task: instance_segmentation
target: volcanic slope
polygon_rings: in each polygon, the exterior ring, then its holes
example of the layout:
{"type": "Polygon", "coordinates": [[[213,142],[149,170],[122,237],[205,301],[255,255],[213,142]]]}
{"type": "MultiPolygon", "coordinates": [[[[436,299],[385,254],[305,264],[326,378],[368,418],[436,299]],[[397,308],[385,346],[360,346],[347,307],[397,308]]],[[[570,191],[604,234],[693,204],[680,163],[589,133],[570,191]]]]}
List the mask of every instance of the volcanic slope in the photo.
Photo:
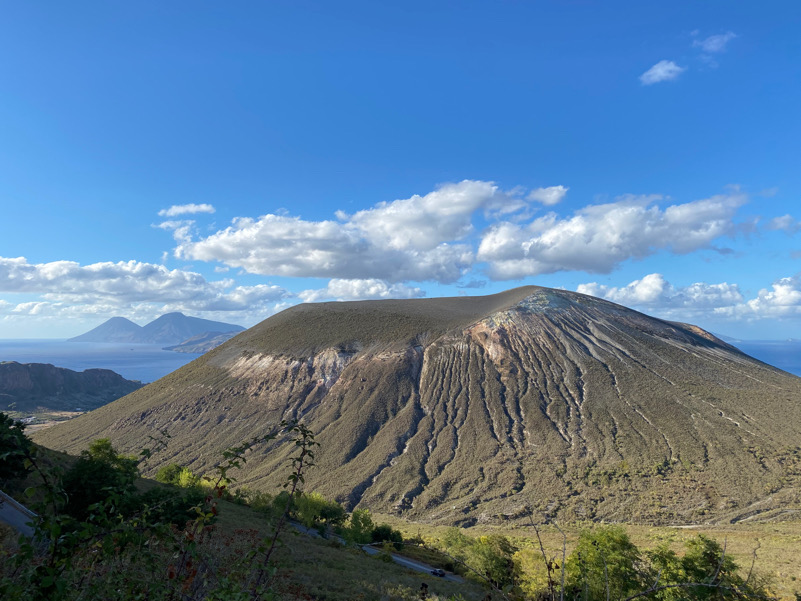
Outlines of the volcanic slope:
{"type": "MultiPolygon", "coordinates": [[[[554,517],[562,520],[601,519],[673,524],[792,516],[801,506],[801,379],[757,361],[695,326],[663,321],[596,298],[560,290],[526,286],[493,296],[298,305],[270,318],[168,376],[105,407],[38,434],[35,439],[52,448],[76,453],[97,437],[110,437],[123,451],[136,452],[154,432],[166,429],[173,438],[158,461],[179,463],[208,473],[223,449],[268,431],[279,419],[300,418],[318,435],[317,465],[307,473],[306,487],[357,507],[394,512],[409,518],[467,525],[485,521],[554,517]]],[[[281,440],[249,454],[238,484],[272,491],[285,478],[291,446],[281,440]]]]}

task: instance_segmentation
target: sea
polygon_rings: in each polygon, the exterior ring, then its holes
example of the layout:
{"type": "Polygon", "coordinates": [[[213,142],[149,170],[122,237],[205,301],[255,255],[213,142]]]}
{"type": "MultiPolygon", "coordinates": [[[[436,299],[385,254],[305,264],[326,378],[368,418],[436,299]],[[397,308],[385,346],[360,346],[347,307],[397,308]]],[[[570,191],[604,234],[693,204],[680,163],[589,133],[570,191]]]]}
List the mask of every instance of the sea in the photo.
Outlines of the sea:
{"type": "MultiPolygon", "coordinates": [[[[113,370],[127,379],[150,383],[185,365],[201,355],[163,350],[160,345],[144,344],[69,342],[62,340],[28,339],[0,339],[0,361],[16,361],[20,363],[47,363],[77,371],[93,368],[103,368],[113,370]]],[[[730,343],[749,355],[797,376],[801,376],[801,340],[788,340],[784,341],[766,340],[762,341],[735,341],[730,343]]]]}
{"type": "Polygon", "coordinates": [[[35,339],[0,339],[0,361],[15,361],[21,363],[46,363],[77,371],[93,368],[109,369],[130,380],[136,380],[146,383],[153,382],[197,358],[201,354],[185,353],[163,350],[161,345],[150,344],[71,342],[63,340],[35,339]]]}
{"type": "Polygon", "coordinates": [[[782,340],[738,341],[728,342],[743,352],[757,359],[790,373],[801,377],[801,340],[782,340]]]}

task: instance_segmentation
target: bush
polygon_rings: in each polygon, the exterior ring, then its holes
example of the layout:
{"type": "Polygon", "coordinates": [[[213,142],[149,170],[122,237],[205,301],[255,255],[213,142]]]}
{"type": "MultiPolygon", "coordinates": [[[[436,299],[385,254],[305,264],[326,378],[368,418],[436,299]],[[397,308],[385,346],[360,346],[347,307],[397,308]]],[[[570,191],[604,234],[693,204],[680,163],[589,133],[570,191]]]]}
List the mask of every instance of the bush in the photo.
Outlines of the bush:
{"type": "Polygon", "coordinates": [[[183,468],[177,464],[173,463],[164,466],[159,469],[155,477],[156,481],[165,484],[178,485],[179,474],[183,468]]]}
{"type": "Polygon", "coordinates": [[[596,599],[622,599],[644,588],[638,569],[640,558],[639,550],[629,539],[622,527],[603,527],[591,531],[586,530],[581,533],[576,547],[567,560],[566,568],[567,586],[573,593],[588,601],[596,599]]]}
{"type": "MultiPolygon", "coordinates": [[[[211,524],[217,514],[217,499],[223,495],[230,471],[245,462],[244,452],[255,444],[275,439],[273,432],[223,452],[223,461],[214,468],[221,475],[209,490],[190,489],[175,497],[175,491],[156,489],[139,496],[132,492],[137,470],[136,460],[117,454],[108,440],[95,441],[60,481],[57,468],[45,471],[36,459],[36,446],[28,458],[41,480],[39,497],[44,499],[33,507],[39,514],[33,541],[21,540],[13,556],[0,562],[0,598],[24,601],[76,601],[80,599],[146,599],[150,601],[225,601],[275,598],[272,586],[276,570],[271,561],[286,515],[277,520],[271,536],[260,540],[257,531],[240,530],[218,542],[211,524]],[[66,482],[70,485],[69,499],[86,517],[82,520],[63,514],[66,482]],[[123,499],[142,510],[128,514],[118,510],[123,499]],[[186,512],[197,500],[191,520],[185,521],[186,512]],[[167,522],[184,523],[184,527],[167,526],[167,522]],[[102,502],[92,502],[95,495],[102,502]]],[[[293,471],[287,479],[288,501],[293,497],[306,469],[313,464],[314,435],[298,422],[281,422],[277,430],[292,434],[298,453],[292,460],[293,471]]],[[[144,448],[142,456],[149,457],[151,452],[144,448]]]]}
{"type": "Polygon", "coordinates": [[[393,544],[394,548],[399,550],[402,547],[403,539],[401,532],[393,529],[388,524],[382,524],[374,528],[371,534],[371,542],[374,543],[388,542],[393,544]]]}
{"type": "Polygon", "coordinates": [[[182,494],[165,488],[155,488],[140,495],[136,499],[136,505],[148,512],[148,520],[153,523],[170,524],[183,528],[187,522],[197,517],[197,513],[195,509],[204,505],[205,493],[196,489],[190,489],[182,494]]]}
{"type": "Polygon", "coordinates": [[[25,424],[15,420],[4,413],[0,413],[0,485],[4,486],[9,481],[24,478],[29,470],[26,466],[26,453],[30,452],[32,445],[31,441],[24,434],[25,424]]]}
{"type": "Polygon", "coordinates": [[[88,517],[90,505],[111,501],[117,511],[126,514],[130,513],[133,504],[134,483],[138,475],[136,459],[119,455],[114,449],[108,439],[98,439],[91,444],[88,450],[83,451],[79,458],[63,477],[62,486],[67,499],[64,512],[76,519],[83,520],[88,517]]]}
{"type": "Polygon", "coordinates": [[[513,558],[517,549],[505,536],[499,535],[481,536],[475,541],[470,550],[473,567],[489,579],[495,586],[502,588],[516,584],[520,573],[519,563],[513,558]]]}
{"type": "Polygon", "coordinates": [[[343,536],[349,542],[357,544],[369,544],[372,540],[372,534],[375,527],[368,509],[358,509],[353,511],[350,517],[350,522],[347,528],[343,529],[343,536]]]}
{"type": "Polygon", "coordinates": [[[295,509],[295,513],[298,520],[302,522],[306,527],[311,528],[319,525],[332,526],[341,525],[346,520],[346,513],[343,507],[336,502],[327,500],[319,493],[313,492],[308,494],[304,493],[297,496],[295,509]]]}

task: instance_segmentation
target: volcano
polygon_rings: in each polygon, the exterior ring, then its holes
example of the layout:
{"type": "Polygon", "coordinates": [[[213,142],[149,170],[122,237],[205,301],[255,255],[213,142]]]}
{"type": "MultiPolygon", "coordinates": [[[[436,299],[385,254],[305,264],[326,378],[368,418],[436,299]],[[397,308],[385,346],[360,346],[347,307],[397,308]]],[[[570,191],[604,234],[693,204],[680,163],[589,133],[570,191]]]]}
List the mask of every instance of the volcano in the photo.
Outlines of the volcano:
{"type": "MultiPolygon", "coordinates": [[[[462,525],[534,519],[633,521],[665,525],[796,516],[801,504],[801,380],[746,355],[696,326],[657,319],[606,301],[573,292],[529,286],[490,296],[303,304],[277,314],[166,377],[93,412],[36,434],[36,441],[74,454],[99,437],[110,437],[120,451],[137,452],[154,432],[165,430],[172,436],[157,461],[185,465],[199,473],[210,473],[222,450],[269,431],[280,419],[300,419],[315,432],[320,445],[315,466],[307,472],[306,487],[347,504],[424,521],[462,525]]],[[[251,450],[237,484],[275,492],[288,473],[286,462],[294,447],[282,438],[264,447],[251,450]]]]}

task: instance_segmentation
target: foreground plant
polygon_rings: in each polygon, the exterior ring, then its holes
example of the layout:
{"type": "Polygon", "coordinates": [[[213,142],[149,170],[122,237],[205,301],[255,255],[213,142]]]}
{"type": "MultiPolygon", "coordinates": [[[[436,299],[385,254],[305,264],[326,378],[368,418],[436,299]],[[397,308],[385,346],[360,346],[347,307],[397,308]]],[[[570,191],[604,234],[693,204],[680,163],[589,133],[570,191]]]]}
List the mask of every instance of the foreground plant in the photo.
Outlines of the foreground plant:
{"type": "Polygon", "coordinates": [[[26,491],[39,515],[32,541],[21,537],[17,551],[0,564],[0,598],[24,601],[65,601],[74,599],[223,600],[274,599],[272,557],[293,500],[303,482],[305,471],[313,465],[316,444],[312,431],[295,421],[284,421],[271,432],[223,452],[223,459],[215,468],[216,476],[208,480],[202,497],[182,496],[183,505],[176,506],[174,496],[151,492],[139,496],[133,485],[140,464],[153,454],[153,449],[144,449],[139,459],[119,455],[108,440],[97,440],[65,473],[41,466],[38,448],[28,443],[2,446],[2,461],[10,460],[18,472],[30,469],[38,475],[40,483],[26,491]],[[240,531],[233,537],[217,532],[214,525],[220,502],[234,478],[230,473],[244,463],[246,450],[282,435],[291,436],[298,451],[291,459],[292,470],[286,481],[288,501],[267,538],[261,538],[253,531],[240,531]]]}

